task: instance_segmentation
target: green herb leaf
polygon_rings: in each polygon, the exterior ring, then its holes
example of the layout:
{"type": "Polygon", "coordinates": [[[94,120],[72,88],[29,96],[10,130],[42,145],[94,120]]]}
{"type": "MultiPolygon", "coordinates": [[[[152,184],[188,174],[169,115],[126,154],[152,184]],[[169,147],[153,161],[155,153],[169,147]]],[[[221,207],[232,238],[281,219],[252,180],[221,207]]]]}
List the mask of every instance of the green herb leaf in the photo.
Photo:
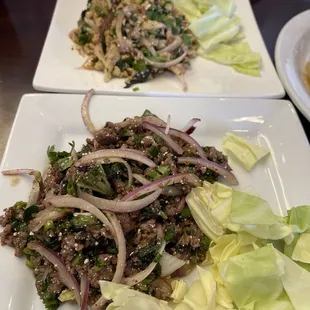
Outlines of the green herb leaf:
{"type": "Polygon", "coordinates": [[[211,241],[207,236],[204,236],[200,241],[200,245],[204,251],[207,251],[209,248],[211,241]]]}
{"type": "Polygon", "coordinates": [[[147,65],[144,60],[138,60],[140,59],[136,60],[135,60],[132,65],[133,69],[139,72],[143,72],[146,71],[147,67],[147,65]]]}
{"type": "Polygon", "coordinates": [[[157,147],[153,145],[153,146],[150,147],[148,151],[149,155],[152,157],[156,157],[159,153],[159,151],[157,147]]]}
{"type": "Polygon", "coordinates": [[[171,226],[169,227],[165,230],[165,234],[164,239],[167,243],[168,242],[172,240],[174,236],[174,228],[171,226]]]}
{"type": "Polygon", "coordinates": [[[35,205],[33,205],[31,206],[26,209],[25,208],[24,215],[24,221],[27,222],[33,218],[33,215],[39,211],[39,207],[35,205]]]}
{"type": "Polygon", "coordinates": [[[86,172],[85,173],[81,172],[77,173],[76,184],[80,187],[93,190],[106,196],[110,196],[114,193],[108,181],[104,170],[101,165],[98,165],[91,168],[86,172]]]}
{"type": "Polygon", "coordinates": [[[186,204],[180,215],[182,218],[186,218],[191,216],[191,213],[189,208],[186,204]]]}

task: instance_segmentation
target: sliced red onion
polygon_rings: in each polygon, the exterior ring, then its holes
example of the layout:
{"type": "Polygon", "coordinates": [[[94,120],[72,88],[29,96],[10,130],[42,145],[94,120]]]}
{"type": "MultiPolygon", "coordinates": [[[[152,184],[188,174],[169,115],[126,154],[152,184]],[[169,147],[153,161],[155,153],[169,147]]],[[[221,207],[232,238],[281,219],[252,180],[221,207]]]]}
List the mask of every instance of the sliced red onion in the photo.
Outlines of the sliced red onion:
{"type": "Polygon", "coordinates": [[[144,58],[145,62],[152,66],[159,69],[166,69],[168,68],[176,65],[185,59],[187,55],[188,51],[186,49],[183,54],[177,58],[173,60],[165,62],[156,62],[149,59],[145,57],[144,58]]]}
{"type": "Polygon", "coordinates": [[[106,150],[101,150],[93,152],[84,156],[78,161],[75,164],[76,168],[77,167],[89,164],[96,161],[96,162],[101,159],[103,160],[108,157],[119,157],[134,160],[142,163],[148,166],[153,168],[157,166],[154,162],[145,156],[138,153],[134,151],[127,149],[126,150],[120,149],[104,149],[106,150]]]}
{"type": "MultiPolygon", "coordinates": [[[[185,181],[194,185],[194,186],[198,186],[201,182],[197,175],[192,174],[188,174],[184,173],[185,174],[180,174],[172,175],[159,179],[151,183],[142,186],[133,191],[130,192],[122,198],[122,201],[126,201],[128,202],[136,199],[140,197],[141,196],[159,189],[172,184],[181,183],[185,181]]],[[[140,198],[139,200],[136,201],[140,201],[140,198]]]]}
{"type": "MultiPolygon", "coordinates": [[[[176,186],[168,186],[164,188],[163,187],[162,195],[170,197],[173,197],[182,195],[183,193],[182,189],[181,189],[176,186]]],[[[133,178],[135,179],[143,185],[150,184],[151,182],[142,175],[138,174],[133,174],[133,178]]]]}
{"type": "Polygon", "coordinates": [[[166,52],[170,53],[176,50],[183,42],[182,38],[178,36],[174,38],[176,39],[172,42],[172,43],[168,45],[164,48],[158,51],[161,52],[166,52]]]}
{"type": "Polygon", "coordinates": [[[183,195],[183,192],[181,188],[180,187],[171,185],[172,186],[168,186],[163,189],[162,195],[170,197],[180,196],[183,195]]]}
{"type": "Polygon", "coordinates": [[[146,38],[142,38],[141,41],[141,42],[149,51],[152,55],[153,56],[155,57],[157,55],[156,52],[155,48],[154,47],[146,38]]]}
{"type": "Polygon", "coordinates": [[[130,52],[132,49],[132,45],[130,40],[129,40],[125,37],[123,37],[122,30],[123,22],[125,19],[125,15],[123,11],[118,11],[118,14],[116,18],[116,24],[115,26],[116,36],[119,42],[119,46],[120,50],[122,53],[126,52],[130,52]]]}
{"type": "Polygon", "coordinates": [[[171,123],[171,115],[169,114],[167,118],[167,125],[165,130],[165,134],[168,135],[171,123]]]}
{"type": "Polygon", "coordinates": [[[89,281],[87,273],[84,273],[81,278],[81,285],[80,283],[81,291],[81,305],[80,310],[88,310],[88,306],[89,288],[89,281]]]}
{"type": "Polygon", "coordinates": [[[178,206],[175,210],[169,210],[169,208],[166,212],[167,216],[174,216],[181,213],[183,210],[185,206],[186,199],[185,195],[180,201],[180,202],[178,206]]]}
{"type": "Polygon", "coordinates": [[[47,221],[54,220],[61,218],[65,216],[67,212],[66,211],[62,211],[52,208],[49,207],[39,212],[34,219],[29,222],[29,227],[32,232],[37,232],[40,228],[44,226],[47,221]]]}
{"type": "MultiPolygon", "coordinates": [[[[146,269],[142,271],[131,277],[124,278],[122,279],[122,283],[129,286],[133,286],[141,282],[150,275],[155,268],[158,263],[157,261],[153,261],[146,269]]],[[[167,242],[163,241],[162,245],[158,253],[160,255],[162,255],[164,251],[166,244],[166,243],[167,242]]]]}
{"type": "Polygon", "coordinates": [[[147,122],[157,126],[164,127],[167,125],[166,122],[165,122],[159,118],[155,116],[143,116],[142,119],[143,122],[147,122]]]}
{"type": "Polygon", "coordinates": [[[89,114],[89,106],[90,100],[94,93],[95,92],[94,89],[90,89],[92,90],[88,91],[84,98],[81,108],[81,113],[83,121],[86,127],[91,134],[94,135],[96,131],[96,129],[91,120],[89,114]]]}
{"type": "Polygon", "coordinates": [[[173,256],[168,253],[164,251],[160,260],[159,263],[161,266],[161,276],[164,277],[170,275],[180,268],[186,264],[186,262],[182,260],[177,258],[178,257],[173,256]]]}
{"type": "Polygon", "coordinates": [[[137,180],[139,182],[144,185],[146,184],[150,184],[152,182],[148,180],[142,175],[138,174],[133,174],[133,178],[137,180]]]}
{"type": "Polygon", "coordinates": [[[112,282],[119,283],[123,277],[124,270],[126,265],[126,241],[124,235],[123,230],[118,219],[117,218],[114,213],[107,212],[107,215],[114,229],[116,234],[116,238],[115,242],[116,242],[118,248],[117,263],[116,270],[112,280],[112,282]]]}
{"type": "Polygon", "coordinates": [[[113,15],[114,14],[110,13],[106,16],[105,16],[100,28],[99,41],[99,42],[103,42],[102,41],[104,34],[104,33],[107,29],[111,23],[113,19],[113,15]]]}
{"type": "Polygon", "coordinates": [[[59,196],[55,196],[47,199],[45,199],[45,201],[58,208],[74,208],[82,210],[88,212],[92,214],[100,220],[105,226],[109,228],[113,235],[115,234],[113,226],[111,224],[105,215],[96,207],[89,202],[82,199],[67,195],[63,195],[59,196]]]}
{"type": "Polygon", "coordinates": [[[130,187],[132,185],[133,179],[132,170],[130,165],[124,160],[120,158],[116,157],[111,157],[107,158],[104,158],[105,161],[99,160],[99,163],[107,164],[111,163],[115,163],[115,162],[124,164],[128,172],[128,186],[130,187]]]}
{"type": "Polygon", "coordinates": [[[41,173],[40,171],[32,169],[16,169],[12,170],[8,170],[2,171],[2,174],[7,176],[20,175],[30,175],[34,176],[34,180],[33,182],[31,191],[29,195],[28,201],[26,207],[27,208],[33,205],[36,205],[39,199],[40,195],[40,191],[43,183],[41,173]]]}
{"type": "Polygon", "coordinates": [[[190,120],[185,126],[182,130],[184,132],[188,134],[194,133],[193,132],[195,128],[194,126],[196,123],[201,121],[202,120],[198,118],[194,118],[190,120]]]}
{"type": "Polygon", "coordinates": [[[58,254],[47,248],[42,244],[37,242],[29,242],[27,245],[28,248],[37,252],[48,260],[55,268],[58,272],[59,276],[64,284],[66,285],[68,289],[73,291],[76,300],[79,305],[81,304],[80,293],[80,288],[78,283],[74,276],[67,271],[65,264],[58,254]]]}
{"type": "Polygon", "coordinates": [[[188,164],[200,165],[217,173],[224,177],[231,185],[237,185],[238,181],[232,172],[220,165],[205,158],[184,157],[179,157],[177,162],[181,164],[185,164],[190,165],[188,164]]]}
{"type": "MultiPolygon", "coordinates": [[[[205,152],[198,142],[193,138],[187,134],[179,130],[170,128],[169,133],[169,135],[179,138],[191,145],[194,146],[197,152],[202,158],[206,158],[206,156],[205,152]]],[[[166,130],[164,129],[166,128],[161,128],[162,131],[166,130]]]]}
{"type": "Polygon", "coordinates": [[[102,210],[117,213],[127,213],[134,212],[140,210],[149,205],[153,202],[161,195],[162,189],[158,189],[153,193],[142,199],[134,201],[121,201],[109,200],[101,198],[96,197],[81,191],[78,191],[78,196],[85,200],[89,202],[98,208],[102,210]]]}
{"type": "MultiPolygon", "coordinates": [[[[121,280],[123,276],[124,271],[126,264],[126,241],[124,236],[123,231],[118,219],[117,218],[113,213],[107,212],[107,215],[116,233],[116,237],[115,241],[118,247],[117,265],[115,273],[113,277],[112,282],[116,283],[120,283],[121,280]]],[[[102,296],[101,296],[92,307],[93,310],[100,310],[106,304],[107,300],[102,296]]]]}
{"type": "Polygon", "coordinates": [[[152,124],[145,122],[143,122],[142,125],[145,129],[152,131],[153,133],[157,135],[164,140],[169,147],[179,155],[182,155],[184,151],[183,150],[170,136],[166,134],[157,127],[152,124]]]}

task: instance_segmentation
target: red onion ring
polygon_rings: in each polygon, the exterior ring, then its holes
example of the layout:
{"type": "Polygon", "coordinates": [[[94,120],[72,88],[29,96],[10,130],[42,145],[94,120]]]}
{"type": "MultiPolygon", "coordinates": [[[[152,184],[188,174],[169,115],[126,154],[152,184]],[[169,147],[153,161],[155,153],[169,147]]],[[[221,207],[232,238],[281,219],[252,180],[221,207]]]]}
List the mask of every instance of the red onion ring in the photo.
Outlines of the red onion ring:
{"type": "MultiPolygon", "coordinates": [[[[170,197],[179,196],[183,194],[182,190],[179,188],[175,186],[168,186],[164,188],[163,187],[162,195],[170,197]]],[[[133,178],[135,179],[143,185],[149,184],[152,182],[148,180],[142,175],[138,174],[133,174],[133,178]]]]}
{"type": "Polygon", "coordinates": [[[122,228],[119,221],[115,215],[115,214],[108,212],[107,211],[107,215],[115,231],[116,235],[116,240],[115,240],[118,247],[117,264],[115,273],[113,277],[112,282],[119,283],[123,277],[124,270],[126,265],[126,242],[122,228]]]}
{"type": "Polygon", "coordinates": [[[225,178],[231,185],[237,185],[238,181],[232,172],[220,165],[205,158],[184,157],[179,157],[178,159],[178,163],[187,165],[190,164],[200,165],[209,169],[219,174],[225,178]]]}
{"type": "Polygon", "coordinates": [[[130,165],[124,160],[120,158],[116,157],[108,157],[110,158],[106,158],[102,159],[105,161],[99,160],[98,164],[99,163],[108,164],[118,162],[116,163],[120,163],[124,164],[128,172],[128,186],[130,187],[132,185],[133,179],[132,170],[130,165]]]}
{"type": "Polygon", "coordinates": [[[168,135],[171,123],[171,115],[169,114],[167,118],[167,125],[165,130],[165,134],[168,135]]]}
{"type": "Polygon", "coordinates": [[[198,118],[194,118],[190,120],[185,126],[182,130],[184,132],[188,134],[194,133],[192,132],[197,128],[193,126],[196,124],[196,123],[201,121],[202,120],[198,118]]]}
{"type": "MultiPolygon", "coordinates": [[[[158,263],[157,261],[153,261],[146,269],[138,273],[131,277],[123,278],[121,283],[129,286],[133,286],[141,282],[150,275],[155,268],[158,263]]],[[[164,251],[166,244],[166,243],[167,242],[163,241],[162,245],[158,253],[158,254],[162,255],[164,251]]]]}
{"type": "Polygon", "coordinates": [[[158,51],[159,52],[166,52],[170,53],[176,50],[183,42],[184,41],[180,38],[182,37],[176,36],[174,41],[170,44],[168,45],[164,48],[158,51]]]}
{"type": "Polygon", "coordinates": [[[85,125],[89,132],[93,135],[95,135],[96,129],[91,120],[89,114],[89,105],[91,98],[95,92],[94,89],[90,89],[92,90],[88,91],[83,100],[83,102],[81,108],[81,113],[83,121],[85,125]]]}
{"type": "MultiPolygon", "coordinates": [[[[193,184],[194,186],[198,186],[201,182],[197,175],[192,174],[188,174],[184,173],[185,174],[180,174],[172,175],[159,179],[151,183],[143,185],[135,190],[130,192],[122,198],[122,201],[127,201],[128,202],[136,199],[140,197],[141,196],[159,189],[171,184],[180,183],[185,180],[189,183],[193,184]]],[[[136,201],[140,201],[140,198],[139,200],[136,201]]]]}
{"type": "Polygon", "coordinates": [[[162,127],[165,127],[167,125],[166,122],[165,122],[159,118],[155,116],[143,116],[142,119],[143,122],[147,122],[154,125],[162,127]]]}
{"type": "Polygon", "coordinates": [[[158,189],[153,193],[142,199],[135,201],[121,201],[109,200],[101,198],[96,197],[81,191],[78,191],[78,196],[83,199],[89,202],[95,206],[99,209],[116,213],[127,213],[134,212],[140,210],[149,205],[153,202],[161,195],[162,189],[158,189]]]}
{"type": "MultiPolygon", "coordinates": [[[[196,150],[200,157],[205,158],[206,158],[206,156],[205,152],[198,142],[193,138],[187,134],[179,130],[170,128],[169,133],[169,135],[180,138],[189,144],[195,147],[196,150]]],[[[161,127],[160,129],[163,131],[166,129],[161,127]]]]}
{"type": "Polygon", "coordinates": [[[110,13],[109,12],[108,16],[106,16],[101,25],[100,30],[99,38],[99,42],[103,42],[102,41],[104,34],[104,33],[107,28],[111,23],[113,19],[113,15],[110,13]]]}
{"type": "Polygon", "coordinates": [[[109,228],[113,235],[115,235],[114,229],[113,227],[106,216],[96,207],[87,201],[86,201],[82,199],[67,195],[63,195],[59,196],[56,196],[45,199],[46,202],[49,203],[55,207],[60,208],[74,208],[82,210],[88,212],[92,214],[100,220],[105,226],[109,228]]]}
{"type": "Polygon", "coordinates": [[[88,273],[84,273],[81,278],[81,284],[80,282],[81,292],[81,305],[80,310],[88,310],[88,306],[89,288],[89,280],[87,274],[88,273]]]}
{"type": "Polygon", "coordinates": [[[152,182],[148,180],[142,175],[138,174],[133,174],[133,178],[139,182],[144,185],[146,184],[150,184],[152,182]]]}
{"type": "Polygon", "coordinates": [[[59,276],[64,284],[68,287],[69,290],[73,290],[74,295],[76,300],[79,305],[81,304],[80,293],[80,288],[78,283],[74,276],[69,273],[66,268],[65,264],[58,254],[47,248],[43,245],[41,243],[35,242],[29,242],[27,245],[28,248],[37,252],[44,257],[51,263],[52,263],[55,268],[58,272],[59,276]]]}
{"type": "Polygon", "coordinates": [[[187,55],[188,51],[186,49],[183,54],[177,58],[170,61],[164,62],[156,62],[149,59],[145,57],[144,58],[145,62],[152,66],[159,69],[166,69],[176,65],[185,59],[187,55]]]}
{"type": "Polygon", "coordinates": [[[46,208],[38,213],[34,219],[29,222],[29,227],[32,232],[37,232],[46,222],[50,220],[55,220],[63,217],[67,214],[66,213],[65,211],[61,211],[53,208],[46,208]]]}
{"type": "Polygon", "coordinates": [[[167,216],[174,216],[181,213],[183,210],[185,206],[186,199],[185,195],[181,200],[177,208],[178,209],[173,210],[169,210],[169,209],[165,212],[167,216]]]}
{"type": "Polygon", "coordinates": [[[2,174],[6,176],[21,175],[30,175],[34,176],[34,180],[33,180],[31,192],[30,192],[28,200],[26,207],[26,209],[32,205],[36,205],[39,199],[43,181],[42,179],[41,172],[37,170],[31,169],[14,169],[12,170],[6,170],[2,171],[2,174]]]}
{"type": "Polygon", "coordinates": [[[155,126],[152,124],[145,122],[143,122],[142,125],[145,129],[149,130],[163,139],[170,148],[179,155],[182,155],[184,151],[183,150],[170,136],[166,134],[156,126],[155,126]]]}
{"type": "Polygon", "coordinates": [[[77,167],[85,165],[90,164],[101,159],[103,160],[108,157],[119,157],[138,161],[148,166],[153,168],[157,166],[154,162],[145,156],[140,154],[140,153],[127,149],[126,150],[120,149],[104,149],[106,150],[101,150],[93,152],[84,156],[74,164],[77,167]]]}

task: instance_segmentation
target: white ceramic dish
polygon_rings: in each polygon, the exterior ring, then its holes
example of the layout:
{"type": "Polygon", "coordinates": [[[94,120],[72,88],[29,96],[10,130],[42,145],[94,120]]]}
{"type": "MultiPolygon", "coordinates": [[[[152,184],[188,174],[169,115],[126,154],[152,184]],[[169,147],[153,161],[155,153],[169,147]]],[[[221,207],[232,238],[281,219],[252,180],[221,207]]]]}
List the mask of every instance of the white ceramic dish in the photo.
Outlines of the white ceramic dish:
{"type": "Polygon", "coordinates": [[[290,97],[298,108],[309,121],[310,119],[310,95],[306,90],[301,79],[301,75],[305,68],[307,61],[310,61],[310,9],[295,16],[284,26],[279,35],[276,43],[275,56],[276,67],[281,80],[290,97]]]}
{"type": "Polygon", "coordinates": [[[77,26],[77,22],[86,5],[87,0],[58,0],[50,27],[33,82],[33,87],[41,91],[79,93],[84,93],[91,88],[95,88],[98,93],[124,95],[173,96],[244,97],[251,97],[280,98],[284,96],[284,91],[267,51],[255,20],[249,0],[236,0],[238,8],[238,16],[241,17],[247,39],[253,51],[260,52],[262,59],[262,78],[257,78],[243,75],[236,72],[231,68],[201,58],[197,58],[192,61],[192,68],[186,74],[186,80],[189,86],[188,92],[184,93],[177,78],[168,73],[149,82],[137,85],[141,91],[135,92],[131,89],[124,89],[124,79],[114,79],[107,83],[103,82],[103,73],[79,69],[85,60],[75,51],[71,49],[73,45],[68,36],[69,32],[77,26]]]}
{"type": "MultiPolygon", "coordinates": [[[[233,162],[229,161],[240,183],[240,188],[251,187],[270,203],[274,212],[280,215],[286,214],[286,210],[294,206],[310,203],[310,196],[308,178],[310,171],[310,150],[307,140],[293,106],[287,101],[259,99],[196,99],[189,103],[189,98],[148,98],[146,103],[143,97],[94,96],[91,103],[90,113],[95,125],[100,128],[107,120],[120,121],[126,117],[142,114],[146,108],[152,111],[162,118],[166,118],[167,114],[171,114],[173,127],[181,128],[192,117],[199,116],[202,120],[193,136],[203,145],[213,145],[220,149],[222,138],[225,132],[232,131],[270,148],[271,155],[254,168],[249,174],[233,162]],[[295,156],[298,149],[298,158],[295,156]]],[[[24,96],[19,107],[0,169],[33,168],[43,171],[47,164],[46,148],[54,143],[57,149],[69,149],[68,142],[75,141],[79,148],[89,135],[80,116],[80,107],[83,95],[33,94],[24,96]]],[[[12,248],[1,247],[1,256],[0,273],[3,280],[0,285],[0,309],[21,310],[45,310],[36,293],[33,276],[22,259],[14,257],[12,248]]],[[[12,205],[19,200],[27,200],[32,182],[31,178],[22,178],[17,186],[12,186],[11,179],[0,175],[1,214],[4,208],[12,205]]],[[[64,305],[61,309],[65,310],[78,308],[73,306],[64,305]]]]}
{"type": "MultiPolygon", "coordinates": [[[[192,117],[199,116],[202,120],[193,136],[203,145],[213,145],[220,149],[222,138],[225,132],[232,131],[262,145],[269,147],[272,154],[253,169],[251,173],[246,172],[236,164],[230,161],[231,166],[239,180],[241,189],[249,186],[270,202],[274,212],[280,215],[286,214],[286,210],[294,206],[310,203],[308,176],[310,172],[310,151],[307,140],[293,106],[287,101],[260,99],[196,99],[191,102],[185,98],[148,98],[146,103],[143,97],[94,96],[91,103],[90,113],[95,125],[100,128],[107,120],[119,121],[128,116],[140,115],[147,108],[163,119],[171,113],[173,127],[181,128],[192,117]],[[298,149],[298,158],[295,156],[298,149]]],[[[57,149],[69,149],[68,142],[75,141],[79,148],[89,135],[85,128],[80,115],[80,107],[83,95],[35,94],[23,96],[19,107],[0,169],[33,168],[43,171],[47,164],[46,148],[54,143],[57,149]]],[[[36,293],[33,276],[22,259],[14,257],[12,248],[1,247],[1,255],[0,274],[5,281],[0,282],[0,309],[21,310],[45,310],[36,293]]],[[[12,186],[11,178],[0,175],[1,214],[4,208],[12,205],[19,200],[27,200],[32,181],[30,177],[21,178],[18,186],[12,186]]],[[[61,309],[66,310],[78,308],[65,304],[61,309]]]]}

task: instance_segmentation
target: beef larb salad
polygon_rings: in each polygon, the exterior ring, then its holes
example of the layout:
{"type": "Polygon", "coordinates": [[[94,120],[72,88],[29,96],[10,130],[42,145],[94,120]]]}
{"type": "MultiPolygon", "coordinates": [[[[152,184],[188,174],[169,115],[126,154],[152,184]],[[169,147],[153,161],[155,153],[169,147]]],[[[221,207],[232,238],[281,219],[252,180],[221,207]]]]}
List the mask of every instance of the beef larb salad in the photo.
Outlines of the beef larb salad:
{"type": "Polygon", "coordinates": [[[83,120],[92,136],[78,152],[74,142],[70,143],[71,151],[57,151],[54,146],[48,147],[47,154],[50,165],[44,173],[32,169],[2,170],[3,175],[30,175],[34,177],[32,189],[27,202],[20,201],[6,210],[0,221],[4,228],[1,234],[1,244],[14,247],[16,257],[26,257],[26,265],[33,270],[37,292],[47,309],[54,310],[63,302],[76,302],[82,310],[90,308],[95,309],[115,309],[106,298],[102,297],[100,287],[102,281],[124,284],[139,292],[153,296],[162,302],[171,300],[173,278],[186,276],[195,266],[205,260],[210,240],[196,223],[186,202],[186,197],[193,187],[200,186],[204,180],[212,183],[223,176],[230,185],[238,183],[228,164],[226,156],[211,146],[201,146],[191,135],[199,119],[193,119],[180,130],[170,127],[170,116],[166,122],[147,110],[140,116],[129,117],[117,123],[107,121],[103,128],[96,130],[89,116],[88,107],[93,91],[92,89],[84,99],[81,110],[83,120]]]}
{"type": "Polygon", "coordinates": [[[70,32],[70,38],[75,44],[75,49],[87,59],[81,67],[85,69],[103,71],[105,83],[114,78],[125,78],[126,88],[138,83],[144,83],[167,71],[169,71],[180,79],[183,89],[186,90],[186,84],[184,80],[184,74],[189,66],[189,59],[195,57],[195,38],[188,29],[188,23],[185,17],[175,9],[171,1],[165,0],[147,0],[143,1],[125,0],[88,0],[87,8],[82,13],[77,28],[70,32]]]}

